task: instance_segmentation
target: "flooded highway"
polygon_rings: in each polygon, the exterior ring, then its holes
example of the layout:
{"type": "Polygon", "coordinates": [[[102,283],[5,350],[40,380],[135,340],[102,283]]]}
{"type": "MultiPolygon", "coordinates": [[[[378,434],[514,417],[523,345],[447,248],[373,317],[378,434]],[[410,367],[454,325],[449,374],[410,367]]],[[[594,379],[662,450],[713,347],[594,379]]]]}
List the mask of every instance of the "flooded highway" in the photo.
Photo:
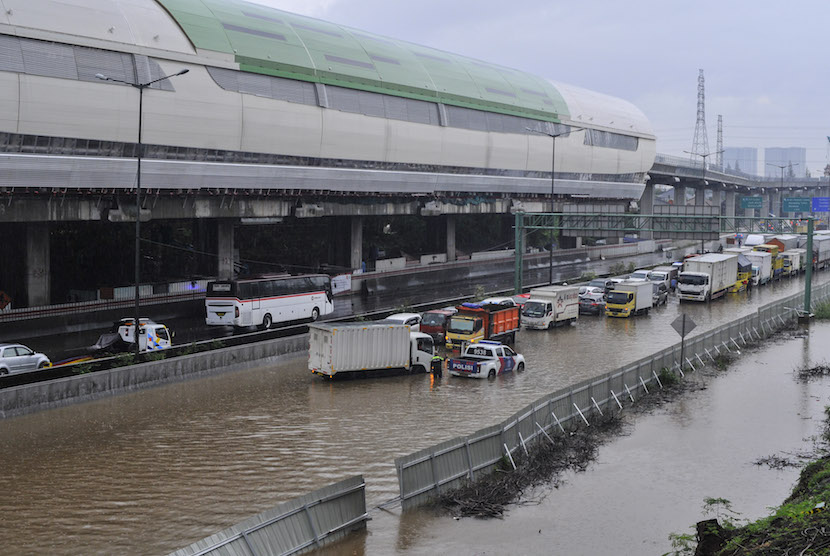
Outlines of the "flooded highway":
{"type": "MultiPolygon", "coordinates": [[[[3,553],[163,554],[186,545],[285,500],[353,474],[365,475],[370,506],[395,497],[398,490],[393,458],[498,422],[541,395],[613,369],[680,340],[670,325],[682,309],[698,323],[697,334],[802,288],[804,280],[796,278],[708,304],[671,302],[641,318],[616,320],[583,315],[576,326],[549,331],[522,331],[515,346],[528,360],[527,371],[488,382],[422,375],[330,383],[309,374],[304,356],[276,365],[220,375],[7,420],[0,427],[0,451],[4,471],[0,476],[4,505],[3,553]]],[[[403,534],[389,529],[377,532],[377,537],[403,534]]],[[[816,284],[828,280],[830,272],[817,275],[816,284]]],[[[382,521],[370,524],[373,534],[382,521]]],[[[380,547],[368,553],[387,553],[380,547]]],[[[666,465],[677,464],[666,455],[666,465]]]]}

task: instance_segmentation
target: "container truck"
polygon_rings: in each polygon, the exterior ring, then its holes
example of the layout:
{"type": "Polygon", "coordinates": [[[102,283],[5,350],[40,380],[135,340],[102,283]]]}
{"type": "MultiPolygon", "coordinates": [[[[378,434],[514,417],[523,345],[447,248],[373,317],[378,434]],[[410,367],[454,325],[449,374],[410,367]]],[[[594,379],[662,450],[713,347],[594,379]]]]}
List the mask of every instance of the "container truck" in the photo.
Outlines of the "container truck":
{"type": "Polygon", "coordinates": [[[783,260],[783,275],[789,277],[798,275],[800,271],[801,255],[798,251],[792,250],[784,251],[780,254],[783,260]]]}
{"type": "Polygon", "coordinates": [[[787,234],[785,235],[779,235],[775,236],[767,241],[766,243],[778,246],[780,253],[798,247],[798,240],[799,236],[792,234],[787,234]]]}
{"type": "Polygon", "coordinates": [[[733,286],[729,287],[728,293],[736,293],[747,290],[750,286],[752,277],[752,262],[746,257],[744,253],[737,253],[738,257],[737,268],[737,279],[733,286]]]}
{"type": "Polygon", "coordinates": [[[730,287],[734,285],[737,280],[737,254],[714,254],[710,253],[688,259],[684,263],[683,271],[679,274],[678,281],[679,297],[681,301],[685,300],[708,301],[724,295],[730,287]]]}
{"type": "Polygon", "coordinates": [[[648,281],[624,281],[616,284],[614,288],[608,295],[606,300],[605,311],[606,316],[611,317],[628,317],[633,315],[648,314],[653,302],[653,282],[648,281]]]}
{"type": "Polygon", "coordinates": [[[496,305],[467,302],[457,307],[458,312],[450,318],[446,334],[446,349],[460,349],[462,345],[476,342],[480,340],[496,340],[508,343],[515,342],[515,335],[520,326],[520,307],[507,307],[503,305],[496,305]]]}
{"type": "Polygon", "coordinates": [[[821,234],[817,235],[814,235],[813,242],[813,254],[814,264],[816,269],[820,269],[824,268],[830,264],[830,235],[821,234]]]}
{"type": "Polygon", "coordinates": [[[759,251],[752,251],[745,254],[752,264],[752,282],[753,286],[757,286],[766,284],[771,280],[772,270],[772,257],[770,253],[759,251]]]}
{"type": "Polygon", "coordinates": [[[308,368],[312,373],[330,378],[337,376],[377,375],[407,372],[426,372],[434,355],[434,346],[432,338],[427,334],[411,331],[407,324],[388,324],[360,322],[346,322],[344,323],[313,323],[309,325],[309,351],[308,368]]]}
{"type": "Polygon", "coordinates": [[[772,268],[771,280],[778,280],[781,278],[783,271],[783,259],[780,255],[780,251],[777,245],[769,244],[768,243],[754,246],[753,250],[756,251],[767,252],[771,254],[772,268]]]}
{"type": "Polygon", "coordinates": [[[799,272],[802,273],[806,271],[807,259],[807,253],[805,248],[796,248],[788,250],[792,253],[797,253],[799,256],[799,272]]]}
{"type": "Polygon", "coordinates": [[[579,315],[579,288],[575,286],[547,286],[530,290],[530,297],[526,302],[522,311],[522,323],[526,328],[537,329],[547,329],[564,324],[569,324],[576,321],[579,315]]]}

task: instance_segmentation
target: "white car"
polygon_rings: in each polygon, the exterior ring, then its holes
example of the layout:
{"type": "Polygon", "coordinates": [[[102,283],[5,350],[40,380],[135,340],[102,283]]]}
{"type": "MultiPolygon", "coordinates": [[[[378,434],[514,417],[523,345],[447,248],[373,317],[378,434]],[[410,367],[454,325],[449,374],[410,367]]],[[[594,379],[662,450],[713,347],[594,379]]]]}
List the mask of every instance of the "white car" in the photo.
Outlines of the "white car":
{"type": "Polygon", "coordinates": [[[510,347],[494,341],[483,340],[467,346],[465,351],[460,357],[449,359],[447,365],[452,376],[476,378],[493,378],[498,375],[514,371],[521,372],[525,369],[525,360],[523,356],[517,353],[510,347]]]}
{"type": "Polygon", "coordinates": [[[420,325],[422,318],[420,314],[414,313],[398,313],[390,315],[384,319],[383,322],[390,322],[400,324],[405,324],[409,325],[412,332],[420,332],[420,325]]]}
{"type": "Polygon", "coordinates": [[[22,344],[0,343],[0,375],[4,375],[38,370],[52,366],[49,358],[44,354],[35,352],[22,344]]]}

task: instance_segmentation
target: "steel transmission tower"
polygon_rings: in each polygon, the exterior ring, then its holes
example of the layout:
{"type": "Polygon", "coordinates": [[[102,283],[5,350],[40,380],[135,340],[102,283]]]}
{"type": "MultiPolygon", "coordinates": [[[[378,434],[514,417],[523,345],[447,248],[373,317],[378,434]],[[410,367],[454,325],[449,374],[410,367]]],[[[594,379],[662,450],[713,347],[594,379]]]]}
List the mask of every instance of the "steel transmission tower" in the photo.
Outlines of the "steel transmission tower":
{"type": "Polygon", "coordinates": [[[723,172],[723,154],[724,150],[723,145],[723,134],[722,119],[722,115],[718,115],[717,137],[716,152],[716,164],[719,170],[723,172]]]}
{"type": "MultiPolygon", "coordinates": [[[[692,149],[691,152],[693,162],[695,156],[703,156],[709,154],[708,137],[706,129],[705,114],[705,89],[703,68],[699,70],[698,85],[697,114],[697,118],[692,149]]],[[[704,160],[704,167],[705,165],[705,157],[704,160]]]]}

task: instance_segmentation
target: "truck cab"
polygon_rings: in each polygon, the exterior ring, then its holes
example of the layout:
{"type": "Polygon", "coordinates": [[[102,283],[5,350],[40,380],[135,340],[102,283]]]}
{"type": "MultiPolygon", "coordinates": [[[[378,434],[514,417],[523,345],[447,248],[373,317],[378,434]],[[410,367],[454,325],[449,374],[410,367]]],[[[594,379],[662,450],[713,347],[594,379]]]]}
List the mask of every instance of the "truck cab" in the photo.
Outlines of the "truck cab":
{"type": "Polygon", "coordinates": [[[700,272],[687,272],[683,271],[678,276],[678,284],[679,298],[682,300],[688,300],[705,301],[709,298],[710,292],[710,278],[708,274],[700,272]]]}
{"type": "Polygon", "coordinates": [[[635,281],[624,281],[616,285],[614,289],[607,295],[605,307],[605,315],[611,317],[621,317],[625,318],[633,315],[644,314],[648,314],[653,302],[653,285],[651,281],[635,281]]]}

